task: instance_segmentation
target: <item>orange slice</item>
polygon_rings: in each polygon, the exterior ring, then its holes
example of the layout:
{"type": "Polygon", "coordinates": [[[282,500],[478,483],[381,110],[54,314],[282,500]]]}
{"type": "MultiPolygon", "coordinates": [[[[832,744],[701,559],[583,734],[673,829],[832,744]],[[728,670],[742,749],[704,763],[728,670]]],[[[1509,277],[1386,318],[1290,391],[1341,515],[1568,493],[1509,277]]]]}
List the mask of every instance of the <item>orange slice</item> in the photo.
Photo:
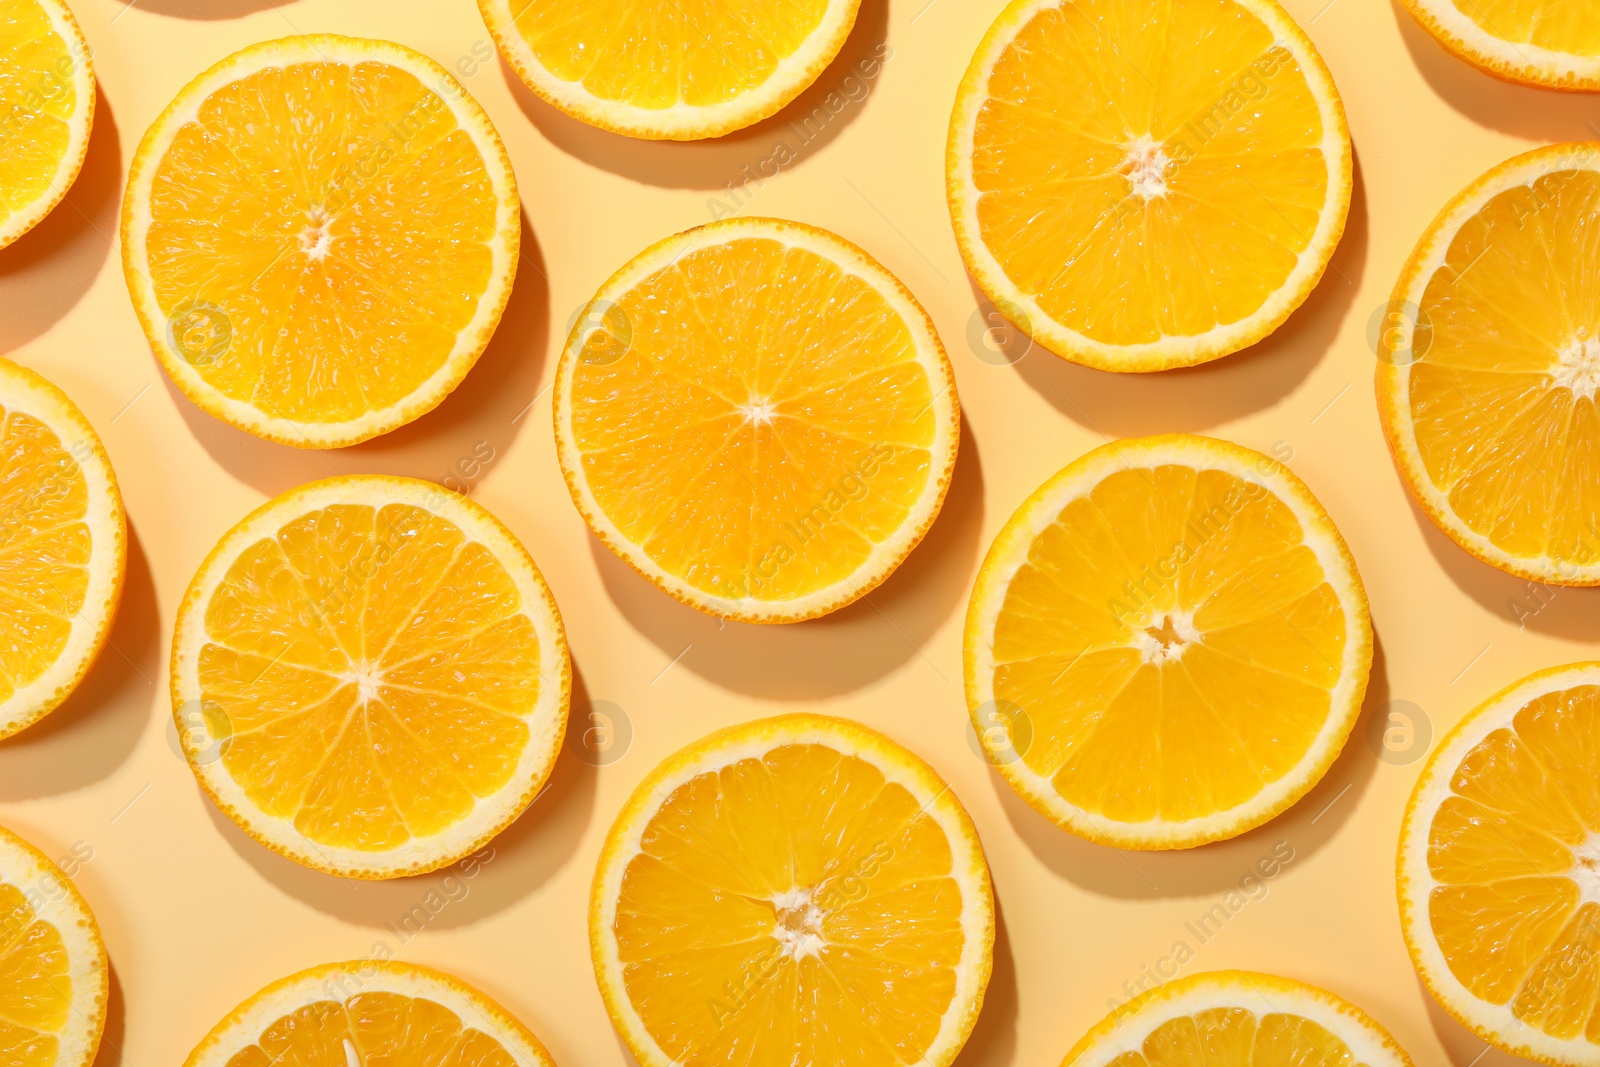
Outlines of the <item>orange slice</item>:
{"type": "Polygon", "coordinates": [[[95,1059],[106,1020],[109,978],[107,956],[98,925],[80,893],[63,872],[42,853],[4,828],[0,828],[0,1059],[9,1067],[88,1067],[95,1059]]]}
{"type": "Polygon", "coordinates": [[[1183,848],[1237,835],[1283,812],[1320,780],[1345,743],[1362,706],[1374,647],[1366,597],[1349,550],[1310,490],[1281,463],[1238,445],[1203,437],[1172,435],[1109,443],[1071,463],[1027,499],[1001,531],[982,565],[971,599],[964,642],[967,697],[975,728],[997,769],[1031,806],[1075,834],[1121,848],[1183,848]]]}
{"type": "Polygon", "coordinates": [[[608,833],[594,881],[590,909],[590,938],[596,975],[611,1018],[640,1067],[707,1067],[735,1062],[751,1067],[911,1065],[947,1067],[959,1052],[977,1017],[990,973],[995,914],[987,866],[972,823],[946,784],[923,762],[884,736],[845,720],[796,713],[721,730],[669,757],[640,784],[608,833]]]}
{"type": "Polygon", "coordinates": [[[1448,51],[1491,75],[1515,83],[1565,90],[1600,90],[1600,10],[1587,0],[1497,0],[1491,4],[1469,0],[1402,0],[1406,8],[1448,51]]]}
{"type": "Polygon", "coordinates": [[[221,1021],[191,1053],[184,1067],[266,1067],[279,1062],[313,1067],[555,1067],[547,1051],[527,1028],[496,1002],[456,977],[425,967],[393,961],[364,960],[316,967],[275,982],[252,996],[221,1021]]]}
{"type": "Polygon", "coordinates": [[[484,111],[442,67],[411,49],[384,42],[320,35],[265,42],[236,53],[190,81],[144,135],[132,164],[122,211],[123,266],[130,293],[151,347],[174,382],[204,411],[261,437],[300,447],[342,447],[391,430],[433,409],[459,382],[483,352],[508,299],[520,251],[519,197],[505,149],[484,111]]]}
{"type": "Polygon", "coordinates": [[[1013,0],[988,31],[962,81],[949,131],[946,169],[949,205],[962,258],[987,297],[1023,330],[1064,358],[1110,371],[1149,371],[1204,362],[1247,347],[1278,328],[1323,275],[1343,230],[1352,188],[1352,154],[1344,112],[1330,75],[1307,36],[1273,0],[1013,0]]]}
{"type": "Polygon", "coordinates": [[[478,0],[481,13],[502,54],[534,93],[569,115],[601,128],[640,138],[685,140],[721,136],[774,114],[812,83],[836,56],[854,25],[860,0],[787,0],[754,4],[738,0],[682,0],[662,5],[615,0],[576,4],[561,0],[478,0]]]}
{"type": "Polygon", "coordinates": [[[960,435],[952,370],[929,316],[897,280],[859,248],[828,232],[776,219],[728,219],[679,234],[647,249],[605,283],[574,327],[557,369],[554,400],[557,454],[575,503],[597,536],[638,572],[683,602],[712,614],[754,622],[791,622],[831,612],[870,592],[898,566],[930,528],[949,485],[960,435]]]}
{"type": "Polygon", "coordinates": [[[123,586],[126,554],[126,530],[122,503],[110,461],[92,427],[69,398],[40,375],[0,357],[0,738],[11,736],[56,709],[81,682],[107,642],[123,586]]]}
{"type": "Polygon", "coordinates": [[[1590,298],[1600,277],[1600,250],[1586,239],[1600,210],[1600,144],[1573,144],[1539,149],[1500,164],[1453,199],[1424,233],[1395,286],[1380,344],[1376,383],[1380,415],[1395,463],[1415,498],[1440,528],[1467,551],[1498,568],[1542,583],[1600,585],[1600,412],[1595,395],[1600,383],[1600,308],[1590,298]]]}
{"type": "Polygon", "coordinates": [[[1327,991],[1291,979],[1244,971],[1218,971],[1198,974],[1166,983],[1128,1002],[1095,1026],[1064,1059],[1062,1067],[1412,1067],[1412,1062],[1385,1029],[1357,1007],[1327,991]]]}
{"type": "Polygon", "coordinates": [[[171,671],[173,707],[184,751],[202,787],[225,812],[262,844],[312,868],[351,877],[383,878],[434,870],[475,851],[517,817],[539,793],[562,746],[570,691],[570,664],[557,607],[526,549],[484,508],[433,483],[379,476],[346,476],[313,483],[276,497],[233,528],[204,561],[178,612],[171,671]]]}
{"type": "Polygon", "coordinates": [[[0,0],[0,248],[7,246],[42,220],[64,197],[78,175],[86,155],[94,112],[95,86],[89,48],[67,6],[58,0],[0,0]]]}
{"type": "Polygon", "coordinates": [[[1502,1050],[1548,1064],[1588,1067],[1600,1062],[1600,663],[1582,663],[1543,671],[1517,682],[1476,708],[1441,741],[1424,768],[1406,809],[1398,856],[1398,888],[1403,932],[1414,964],[1432,995],[1461,1023],[1502,1050]]]}

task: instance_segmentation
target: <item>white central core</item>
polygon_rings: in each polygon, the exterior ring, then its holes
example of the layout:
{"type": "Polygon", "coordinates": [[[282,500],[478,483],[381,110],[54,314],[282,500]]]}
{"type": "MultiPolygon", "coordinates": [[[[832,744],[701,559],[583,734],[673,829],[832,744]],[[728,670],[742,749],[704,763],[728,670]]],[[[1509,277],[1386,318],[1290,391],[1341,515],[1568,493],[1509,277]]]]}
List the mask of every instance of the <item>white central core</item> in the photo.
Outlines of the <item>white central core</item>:
{"type": "Polygon", "coordinates": [[[1145,627],[1135,631],[1132,644],[1140,651],[1142,662],[1160,665],[1168,661],[1180,659],[1189,643],[1199,640],[1202,634],[1194,627],[1191,613],[1182,611],[1175,611],[1169,614],[1161,612],[1153,616],[1145,627]]]}
{"type": "Polygon", "coordinates": [[[1578,398],[1593,398],[1600,383],[1600,340],[1581,334],[1558,353],[1559,363],[1552,376],[1554,385],[1567,388],[1578,398]]]}
{"type": "Polygon", "coordinates": [[[785,955],[796,960],[819,954],[826,944],[821,935],[821,923],[825,913],[813,902],[811,890],[795,888],[773,897],[772,902],[777,912],[773,936],[778,940],[785,955]]]}
{"type": "Polygon", "coordinates": [[[1573,849],[1574,865],[1567,875],[1576,883],[1579,890],[1582,903],[1600,903],[1600,835],[1591,834],[1586,841],[1573,849]]]}
{"type": "Polygon", "coordinates": [[[740,405],[737,409],[747,421],[760,425],[770,422],[776,414],[775,408],[765,398],[751,398],[746,404],[740,405]]]}
{"type": "Polygon", "coordinates": [[[1147,201],[1167,194],[1166,173],[1171,161],[1158,142],[1146,134],[1138,137],[1129,143],[1125,159],[1119,170],[1131,183],[1133,192],[1147,201]]]}
{"type": "Polygon", "coordinates": [[[300,234],[301,249],[312,261],[319,261],[327,255],[332,242],[332,236],[329,230],[332,218],[323,208],[314,208],[308,214],[309,225],[300,234]]]}
{"type": "Polygon", "coordinates": [[[359,699],[364,703],[377,700],[382,678],[382,672],[377,666],[363,663],[342,676],[342,680],[348,683],[353,682],[357,687],[359,699]]]}

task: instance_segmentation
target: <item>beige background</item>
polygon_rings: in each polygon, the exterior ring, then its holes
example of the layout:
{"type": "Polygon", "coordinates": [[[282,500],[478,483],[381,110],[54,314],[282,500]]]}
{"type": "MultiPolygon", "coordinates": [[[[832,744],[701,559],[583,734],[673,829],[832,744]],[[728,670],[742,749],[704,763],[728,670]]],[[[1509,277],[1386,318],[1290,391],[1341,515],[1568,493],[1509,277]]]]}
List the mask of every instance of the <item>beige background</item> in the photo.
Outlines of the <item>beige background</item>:
{"type": "Polygon", "coordinates": [[[1446,199],[1492,164],[1536,144],[1588,137],[1600,100],[1504,86],[1453,60],[1386,0],[1286,0],[1326,57],[1346,100],[1359,166],[1348,230],[1327,277],[1302,310],[1256,350],[1195,370],[1126,378],[1081,369],[1035,349],[1013,367],[980,360],[968,340],[977,300],[958,257],[943,201],[943,135],[959,77],[999,0],[868,0],[843,56],[796,108],[850,100],[808,146],[787,126],[798,110],[712,145],[646,144],[592,130],[543,106],[495,59],[479,64],[487,35],[472,0],[75,0],[102,86],[88,164],[65,205],[0,257],[0,351],[47,374],[77,400],[104,438],[121,479],[133,528],[126,598],[109,649],[80,692],[53,718],[0,747],[0,820],[57,857],[83,842],[94,854],[76,877],[104,927],[117,978],[103,1066],[172,1067],[222,1014],[266,982],[313,963],[363,956],[384,940],[403,958],[447,968],[480,985],[528,1022],[564,1066],[626,1064],[594,987],[582,923],[598,842],[629,790],[665,754],[721,725],[801,707],[853,716],[912,746],[951,782],[979,825],[997,887],[1002,922],[987,1005],[962,1065],[1053,1064],[1147,966],[1158,967],[1181,939],[1195,952],[1185,972],[1239,965],[1319,982],[1368,1008],[1424,1064],[1512,1063],[1447,1019],[1418,986],[1400,939],[1391,872],[1401,809],[1420,766],[1378,761],[1361,728],[1324,782],[1291,813],[1236,841],[1183,854],[1122,854],[1075,840],[1026,808],[968,746],[961,690],[960,623],[973,573],[994,531],[1039,481],[1107,437],[1180,430],[1218,434],[1259,449],[1284,448],[1347,536],[1369,588],[1379,643],[1368,708],[1409,700],[1429,717],[1436,737],[1480,699],[1534,669],[1592,656],[1600,626],[1595,592],[1532,589],[1465,556],[1412,508],[1389,462],[1375,415],[1367,327],[1417,236],[1446,199]],[[173,611],[202,556],[232,523],[271,494],[334,472],[386,471],[438,480],[488,450],[470,489],[523,539],[549,578],[566,619],[578,678],[575,705],[609,700],[632,718],[632,749],[599,770],[564,754],[549,792],[495,844],[494,859],[445,897],[442,877],[358,885],[302,869],[254,845],[205,800],[176,751],[164,687],[173,611]],[[261,442],[199,413],[157,370],[126,299],[115,232],[123,176],[143,130],[187,79],[233,50],[263,39],[313,30],[393,38],[458,69],[509,145],[525,204],[524,257],[508,314],[483,361],[436,413],[371,444],[320,455],[261,442]],[[700,222],[784,143],[798,156],[765,184],[744,187],[743,210],[821,224],[861,244],[897,273],[931,310],[955,364],[967,429],[945,513],[902,570],[866,601],[827,619],[784,629],[722,625],[668,599],[598,547],[569,501],[554,460],[548,387],[558,334],[608,273],[652,241],[700,222]],[[1186,927],[1275,849],[1294,857],[1205,944],[1186,927]],[[388,927],[433,892],[449,903],[407,944],[388,927]],[[869,87],[845,77],[888,38],[890,57],[869,87]]]}

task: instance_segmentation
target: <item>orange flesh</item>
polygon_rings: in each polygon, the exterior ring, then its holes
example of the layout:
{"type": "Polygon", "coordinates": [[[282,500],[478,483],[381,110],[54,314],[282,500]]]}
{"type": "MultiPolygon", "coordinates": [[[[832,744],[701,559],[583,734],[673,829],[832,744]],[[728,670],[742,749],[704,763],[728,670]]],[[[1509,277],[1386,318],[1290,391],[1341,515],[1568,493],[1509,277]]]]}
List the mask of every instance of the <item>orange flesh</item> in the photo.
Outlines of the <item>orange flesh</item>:
{"type": "Polygon", "coordinates": [[[651,1036],[674,1061],[687,1065],[824,1063],[842,1066],[915,1062],[930,1045],[953,998],[964,939],[960,921],[962,905],[948,838],[913,795],[866,761],[817,744],[788,744],[700,775],[675,789],[644,829],[640,852],[624,870],[614,926],[627,994],[651,1036]]]}
{"type": "Polygon", "coordinates": [[[1067,506],[1036,539],[1008,588],[994,629],[994,699],[1009,719],[1025,714],[1032,733],[1021,760],[1075,806],[1120,822],[1181,821],[1212,815],[1244,803],[1294,768],[1310,750],[1329,715],[1351,625],[1292,511],[1271,492],[1223,471],[1165,466],[1117,471],[1067,506]]]}
{"type": "Polygon", "coordinates": [[[594,0],[576,5],[568,0],[510,0],[516,27],[539,61],[557,79],[579,83],[593,96],[641,108],[663,109],[683,104],[702,108],[730,101],[770,80],[782,60],[795,53],[819,26],[829,5],[827,0],[684,0],[668,4],[646,4],[631,0],[594,0]]]}
{"type": "Polygon", "coordinates": [[[1112,344],[1152,343],[1169,336],[1196,335],[1248,317],[1283,286],[1317,229],[1329,192],[1322,115],[1298,63],[1263,22],[1233,0],[1077,0],[1038,11],[1002,52],[989,78],[973,136],[973,169],[980,237],[1010,280],[1056,321],[1096,341],[1112,344]]]}
{"type": "Polygon", "coordinates": [[[178,129],[158,165],[151,192],[147,255],[150,277],[172,346],[206,382],[233,400],[250,403],[269,416],[314,423],[347,421],[407,398],[445,363],[493,277],[496,196],[479,150],[439,95],[408,72],[382,62],[310,62],[262,69],[220,87],[200,103],[198,116],[178,129]]]}
{"type": "Polygon", "coordinates": [[[1459,0],[1455,6],[1492,37],[1520,44],[1529,44],[1554,51],[1583,56],[1600,55],[1600,10],[1586,0],[1459,0]]]}
{"type": "Polygon", "coordinates": [[[1600,214],[1600,174],[1587,170],[1557,172],[1497,194],[1453,236],[1444,264],[1429,279],[1420,303],[1407,398],[1419,452],[1430,481],[1447,495],[1450,509],[1472,530],[1512,557],[1549,557],[1559,567],[1585,567],[1600,562],[1600,416],[1594,393],[1600,378],[1600,256],[1588,241],[1600,214]]]}
{"type": "Polygon", "coordinates": [[[1493,730],[1466,755],[1450,780],[1450,793],[1432,816],[1427,853],[1429,872],[1438,884],[1428,897],[1430,926],[1450,969],[1474,996],[1493,1004],[1508,1005],[1521,1021],[1557,1039],[1583,1038],[1600,1046],[1600,845],[1600,687],[1587,685],[1538,697],[1516,713],[1509,728],[1493,730]]]}
{"type": "Polygon", "coordinates": [[[746,238],[693,250],[616,298],[576,359],[571,388],[571,428],[590,490],[609,520],[663,570],[716,597],[791,600],[822,589],[856,573],[877,546],[898,533],[932,477],[936,393],[905,321],[875,288],[821,255],[767,239],[746,238]]]}
{"type": "Polygon", "coordinates": [[[490,551],[447,520],[410,505],[334,505],[297,518],[239,555],[205,607],[206,642],[198,655],[202,711],[213,735],[224,739],[223,766],[262,811],[288,819],[313,843],[380,851],[448,829],[509,781],[531,736],[525,719],[539,699],[539,641],[510,575],[490,551]]]}
{"type": "Polygon", "coordinates": [[[0,700],[38,678],[57,660],[71,635],[71,621],[84,606],[92,539],[87,523],[88,491],[81,468],[51,429],[33,416],[0,409],[0,563],[0,700]]]}
{"type": "MultiPolygon", "coordinates": [[[[275,1064],[293,1064],[297,1067],[516,1067],[516,1059],[494,1038],[476,1028],[464,1027],[456,1013],[430,1000],[386,992],[356,994],[342,1001],[331,999],[314,1002],[270,1023],[256,1042],[231,1056],[226,1067],[271,1067],[275,1064]]],[[[331,980],[328,992],[341,992],[331,980]]]]}
{"type": "Polygon", "coordinates": [[[71,139],[69,121],[81,105],[73,82],[77,61],[65,40],[55,31],[44,8],[34,0],[0,0],[0,225],[14,213],[35,203],[54,183],[71,139]]]}
{"type": "Polygon", "coordinates": [[[1138,1051],[1129,1051],[1111,1060],[1107,1067],[1311,1067],[1358,1067],[1358,1062],[1344,1041],[1313,1020],[1286,1013],[1257,1014],[1242,1008],[1216,1008],[1164,1021],[1149,1034],[1138,1051]]]}
{"type": "Polygon", "coordinates": [[[51,1067],[57,1062],[60,1035],[71,1023],[72,984],[67,953],[57,927],[38,918],[23,889],[0,880],[0,1062],[12,1067],[51,1067]]]}

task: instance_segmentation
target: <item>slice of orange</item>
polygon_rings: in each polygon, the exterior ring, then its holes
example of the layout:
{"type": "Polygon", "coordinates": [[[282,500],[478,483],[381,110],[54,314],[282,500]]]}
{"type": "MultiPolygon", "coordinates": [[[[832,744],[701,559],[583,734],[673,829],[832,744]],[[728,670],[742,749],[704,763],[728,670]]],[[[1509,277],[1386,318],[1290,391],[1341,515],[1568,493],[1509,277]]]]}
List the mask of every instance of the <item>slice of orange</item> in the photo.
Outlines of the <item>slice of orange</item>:
{"type": "Polygon", "coordinates": [[[964,641],[967,697],[975,729],[999,771],[1029,804],[1066,829],[1095,841],[1124,848],[1183,848],[1237,835],[1283,812],[1319,781],[1340,751],[1358,718],[1374,648],[1366,596],[1349,550],[1310,490],[1280,462],[1240,446],[1204,437],[1172,435],[1117,442],[1095,449],[1060,471],[1023,503],[997,537],[979,573],[970,603],[964,641]]]}
{"type": "Polygon", "coordinates": [[[61,869],[30,844],[0,826],[0,1061],[11,1067],[86,1067],[94,1062],[106,1020],[109,983],[107,956],[98,925],[83,897],[61,869]]]}
{"type": "Polygon", "coordinates": [[[1566,90],[1600,90],[1600,10],[1589,0],[1402,0],[1406,8],[1447,50],[1491,75],[1515,83],[1566,90]]]}
{"type": "Polygon", "coordinates": [[[225,536],[202,564],[177,614],[171,672],[172,703],[184,751],[202,787],[225,812],[262,844],[310,867],[350,877],[386,878],[438,869],[480,848],[533,802],[562,747],[570,690],[570,668],[562,625],[548,588],[523,546],[482,506],[429,482],[381,476],[345,476],[293,489],[253,512],[225,536]]]}
{"type": "Polygon", "coordinates": [[[934,521],[951,478],[960,434],[952,368],[927,313],[889,272],[857,247],[821,229],[771,219],[728,219],[679,234],[647,249],[605,283],[575,326],[558,365],[553,403],[558,457],[575,502],[597,536],[638,572],[681,601],[712,614],[754,622],[792,622],[834,611],[871,591],[903,561],[934,521]]]}
{"type": "Polygon", "coordinates": [[[1151,371],[1209,361],[1252,344],[1279,327],[1319,281],[1343,232],[1352,186],[1352,154],[1343,108],[1329,73],[1307,36],[1273,0],[1013,0],[988,31],[962,81],[950,126],[947,154],[947,194],[959,246],[968,268],[987,296],[1020,328],[1064,358],[1110,371],[1151,371]]]}
{"type": "Polygon", "coordinates": [[[945,1067],[956,1057],[976,1021],[991,970],[995,914],[988,870],[974,827],[948,786],[922,761],[882,735],[847,720],[796,713],[736,726],[709,736],[669,757],[640,784],[608,833],[592,888],[589,923],[595,973],[611,1019],[640,1067],[790,1067],[794,1063],[850,1067],[908,1064],[945,1067]]]}
{"type": "Polygon", "coordinates": [[[502,1006],[456,977],[422,966],[394,961],[361,960],[312,968],[273,983],[246,1000],[216,1026],[191,1053],[184,1067],[269,1067],[273,1064],[295,1064],[304,1067],[554,1067],[554,1062],[537,1038],[502,1006]]]}
{"type": "Polygon", "coordinates": [[[78,175],[86,155],[93,118],[96,91],[89,48],[67,6],[58,0],[0,0],[0,248],[7,246],[42,220],[64,197],[78,175]]]}
{"type": "Polygon", "coordinates": [[[1162,984],[1122,1006],[1096,1025],[1065,1058],[1062,1067],[1412,1067],[1412,1061],[1387,1032],[1360,1008],[1324,990],[1291,979],[1244,971],[1220,971],[1199,974],[1162,984]]]}
{"type": "Polygon", "coordinates": [[[455,387],[483,352],[508,300],[520,249],[519,198],[505,149],[483,110],[442,67],[417,52],[392,43],[319,35],[265,42],[236,53],[192,80],[147,131],[132,162],[122,213],[123,266],[131,296],[150,345],[175,383],[202,409],[258,436],[300,447],[337,447],[382,434],[431,410],[455,387]]]}
{"type": "Polygon", "coordinates": [[[1471,712],[1441,741],[1425,766],[1406,809],[1398,855],[1398,891],[1403,931],[1413,962],[1430,992],[1456,1019],[1496,1047],[1543,1063],[1587,1067],[1600,1063],[1600,663],[1582,663],[1541,671],[1505,689],[1471,712]]]}
{"type": "Polygon", "coordinates": [[[686,140],[721,136],[774,114],[812,83],[836,56],[854,25],[860,0],[779,0],[773,3],[750,3],[743,0],[676,0],[669,4],[640,4],[625,0],[573,3],[568,0],[478,0],[481,13],[502,54],[534,93],[571,116],[601,128],[640,138],[686,140]]]}
{"type": "Polygon", "coordinates": [[[126,529],[122,503],[110,462],[92,427],[69,398],[40,375],[0,357],[0,739],[16,733],[56,709],[81,682],[107,642],[123,587],[126,553],[126,529]]]}
{"type": "Polygon", "coordinates": [[[1441,529],[1470,553],[1502,570],[1543,583],[1600,585],[1600,334],[1600,307],[1593,298],[1600,275],[1600,250],[1589,240],[1600,205],[1600,143],[1549,146],[1514,158],[1489,171],[1450,202],[1424,233],[1395,286],[1380,344],[1376,384],[1381,420],[1398,469],[1417,501],[1441,529]]]}

